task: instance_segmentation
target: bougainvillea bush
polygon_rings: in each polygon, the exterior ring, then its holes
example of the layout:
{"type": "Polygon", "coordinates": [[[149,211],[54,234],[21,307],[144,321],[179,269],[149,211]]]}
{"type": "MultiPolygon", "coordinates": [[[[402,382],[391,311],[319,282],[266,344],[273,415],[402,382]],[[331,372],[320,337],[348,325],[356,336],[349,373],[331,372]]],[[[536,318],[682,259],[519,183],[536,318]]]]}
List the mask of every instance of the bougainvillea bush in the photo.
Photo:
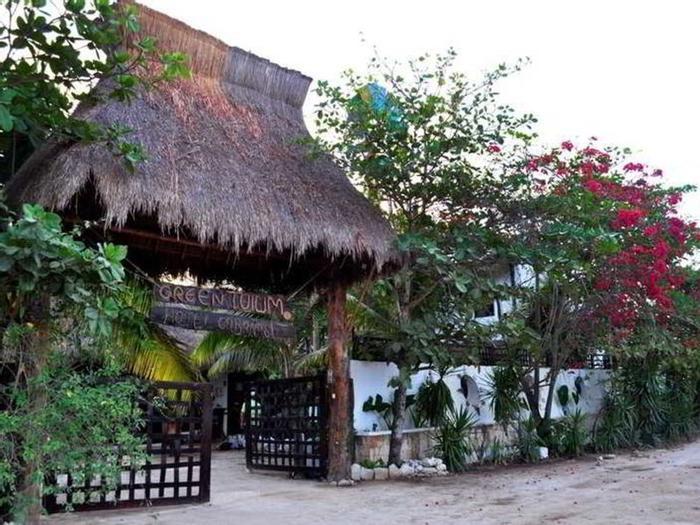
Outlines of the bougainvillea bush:
{"type": "MultiPolygon", "coordinates": [[[[558,146],[533,154],[531,148],[505,143],[494,143],[487,149],[491,156],[486,162],[485,179],[478,206],[453,202],[444,217],[472,244],[530,272],[526,280],[500,290],[502,299],[517,297],[518,309],[493,328],[496,336],[511,350],[515,360],[523,350],[532,356],[531,366],[522,367],[521,384],[535,421],[544,437],[548,434],[553,396],[552,385],[559,371],[575,359],[604,350],[622,357],[647,351],[639,343],[648,330],[667,335],[674,341],[679,301],[687,296],[686,265],[700,241],[697,225],[678,214],[678,204],[691,187],[669,187],[664,184],[662,171],[629,160],[626,150],[599,147],[594,139],[578,146],[567,140],[558,146]],[[550,366],[548,376],[540,378],[540,366],[550,366]],[[545,389],[546,405],[540,408],[540,390],[545,389]]],[[[676,357],[683,345],[660,345],[676,357]]],[[[686,336],[685,348],[691,348],[692,337],[686,336]]]]}
{"type": "Polygon", "coordinates": [[[677,207],[684,193],[690,191],[690,187],[670,188],[662,183],[663,171],[635,162],[629,162],[624,153],[614,149],[604,151],[589,145],[579,149],[568,141],[546,153],[529,159],[526,168],[544,212],[549,209],[562,219],[558,227],[553,222],[546,234],[561,236],[562,248],[579,241],[581,237],[566,229],[576,227],[589,238],[583,246],[583,268],[591,279],[593,303],[590,315],[596,326],[620,340],[631,334],[640,322],[654,321],[662,324],[667,323],[674,311],[673,292],[680,290],[684,282],[682,262],[690,256],[700,240],[697,224],[683,219],[678,213],[677,207]]]}

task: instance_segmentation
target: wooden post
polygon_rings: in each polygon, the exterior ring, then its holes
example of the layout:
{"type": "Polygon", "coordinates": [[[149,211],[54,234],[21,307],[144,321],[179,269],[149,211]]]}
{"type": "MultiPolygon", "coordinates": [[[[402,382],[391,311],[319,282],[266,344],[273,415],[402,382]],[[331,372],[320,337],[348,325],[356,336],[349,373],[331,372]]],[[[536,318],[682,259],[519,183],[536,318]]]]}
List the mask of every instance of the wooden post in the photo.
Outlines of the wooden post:
{"type": "Polygon", "coordinates": [[[350,428],[352,424],[350,383],[349,370],[349,356],[347,346],[348,333],[346,322],[346,285],[337,284],[332,286],[328,293],[328,384],[329,406],[328,459],[328,481],[338,481],[350,478],[350,441],[351,435],[350,428]]]}

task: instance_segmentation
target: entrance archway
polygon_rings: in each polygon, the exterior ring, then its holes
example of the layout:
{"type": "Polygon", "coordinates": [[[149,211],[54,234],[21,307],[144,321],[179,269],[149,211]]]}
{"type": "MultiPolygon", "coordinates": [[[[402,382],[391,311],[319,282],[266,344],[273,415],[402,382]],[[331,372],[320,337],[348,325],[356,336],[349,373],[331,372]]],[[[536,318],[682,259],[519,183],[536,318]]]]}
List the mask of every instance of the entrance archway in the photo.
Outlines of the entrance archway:
{"type": "Polygon", "coordinates": [[[61,213],[67,221],[96,221],[100,238],[129,246],[129,261],[153,278],[187,273],[200,283],[223,282],[248,289],[283,294],[314,289],[324,295],[328,310],[328,371],[326,386],[330,401],[328,416],[328,479],[339,480],[349,477],[350,401],[348,338],[345,316],[346,290],[352,283],[387,271],[398,264],[391,227],[329,158],[311,155],[303,141],[310,138],[302,117],[302,107],[311,79],[220,41],[153,10],[140,6],[142,34],[156,37],[162,50],[182,51],[190,57],[191,78],[161,84],[127,104],[114,100],[103,100],[93,106],[77,109],[90,120],[132,128],[129,140],[143,144],[149,158],[132,173],[102,145],[53,141],[36,151],[7,186],[8,197],[15,202],[34,202],[61,213]]]}

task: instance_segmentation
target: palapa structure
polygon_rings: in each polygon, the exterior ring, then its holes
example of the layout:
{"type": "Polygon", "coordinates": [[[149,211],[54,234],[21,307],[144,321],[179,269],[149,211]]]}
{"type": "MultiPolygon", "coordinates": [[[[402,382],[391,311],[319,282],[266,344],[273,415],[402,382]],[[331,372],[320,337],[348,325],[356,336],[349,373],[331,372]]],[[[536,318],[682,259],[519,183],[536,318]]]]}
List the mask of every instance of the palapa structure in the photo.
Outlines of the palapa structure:
{"type": "Polygon", "coordinates": [[[312,158],[304,142],[309,136],[302,117],[302,106],[312,79],[211,37],[165,15],[140,6],[142,33],[156,37],[161,49],[185,52],[189,56],[192,78],[159,84],[127,105],[110,99],[77,109],[82,117],[105,124],[119,123],[134,130],[127,139],[144,145],[148,158],[133,174],[102,145],[53,141],[38,150],[7,185],[8,196],[16,202],[36,202],[61,213],[69,220],[99,220],[104,224],[103,237],[129,246],[129,260],[153,275],[189,273],[201,280],[227,280],[243,286],[283,292],[312,286],[326,291],[329,305],[331,408],[329,475],[337,480],[346,476],[349,413],[348,362],[344,316],[345,288],[352,282],[380,272],[397,263],[390,226],[327,156],[312,158]]]}

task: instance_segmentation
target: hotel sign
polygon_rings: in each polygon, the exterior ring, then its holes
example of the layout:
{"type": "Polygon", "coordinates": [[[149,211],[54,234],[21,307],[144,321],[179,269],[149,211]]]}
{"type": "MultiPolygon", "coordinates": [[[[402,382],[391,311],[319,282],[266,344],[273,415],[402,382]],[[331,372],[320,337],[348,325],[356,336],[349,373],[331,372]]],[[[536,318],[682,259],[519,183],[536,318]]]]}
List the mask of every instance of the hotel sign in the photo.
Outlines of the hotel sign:
{"type": "Polygon", "coordinates": [[[166,284],[158,284],[154,290],[154,297],[157,302],[184,304],[186,305],[211,309],[222,309],[248,313],[254,313],[264,315],[278,316],[289,321],[293,316],[283,296],[253,293],[213,288],[204,288],[166,284]]]}
{"type": "Polygon", "coordinates": [[[157,284],[154,289],[154,305],[151,310],[150,319],[157,323],[186,329],[224,332],[244,336],[262,337],[277,340],[287,340],[295,338],[295,328],[291,323],[257,317],[249,317],[240,314],[253,314],[281,318],[289,322],[293,316],[284,297],[277,295],[261,294],[213,288],[204,288],[166,284],[157,284]],[[215,312],[211,310],[231,310],[233,313],[215,312]],[[167,303],[187,306],[168,306],[167,303]]]}
{"type": "Polygon", "coordinates": [[[180,307],[154,306],[151,311],[151,318],[154,322],[186,329],[224,332],[236,335],[259,337],[278,340],[288,340],[295,338],[295,330],[292,324],[265,319],[248,318],[235,314],[217,313],[208,311],[189,309],[180,307]]]}

